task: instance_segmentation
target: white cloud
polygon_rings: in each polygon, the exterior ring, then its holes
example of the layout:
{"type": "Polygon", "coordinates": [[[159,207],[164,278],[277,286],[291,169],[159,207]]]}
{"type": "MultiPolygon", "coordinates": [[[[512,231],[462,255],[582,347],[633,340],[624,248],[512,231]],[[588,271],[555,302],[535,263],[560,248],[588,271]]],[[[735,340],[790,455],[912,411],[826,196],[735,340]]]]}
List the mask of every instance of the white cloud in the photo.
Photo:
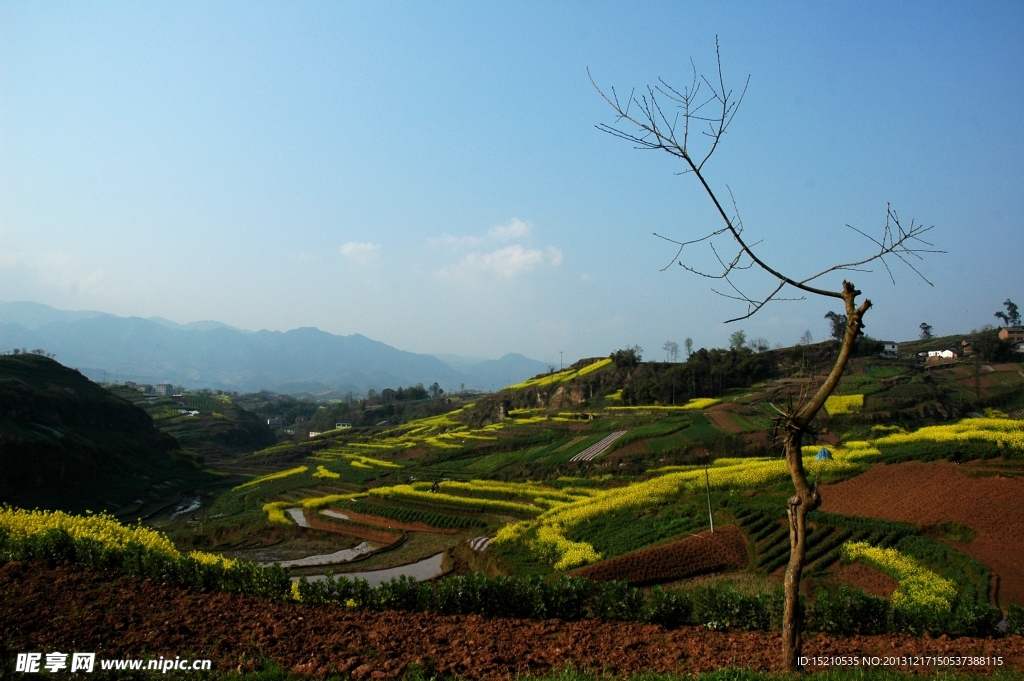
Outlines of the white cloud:
{"type": "Polygon", "coordinates": [[[550,247],[544,250],[524,247],[518,244],[508,246],[485,253],[475,252],[467,254],[456,263],[442,268],[435,273],[439,278],[452,280],[473,278],[482,274],[488,274],[508,280],[544,264],[556,268],[562,262],[562,253],[558,248],[550,247]]]}
{"type": "Polygon", "coordinates": [[[530,236],[532,229],[532,223],[522,221],[517,218],[513,218],[503,225],[498,225],[489,229],[487,235],[492,240],[505,242],[530,236]]]}
{"type": "Polygon", "coordinates": [[[381,245],[369,242],[348,242],[341,245],[340,250],[343,255],[350,260],[361,264],[365,264],[374,260],[381,249],[381,245]]]}
{"type": "Polygon", "coordinates": [[[427,242],[433,246],[439,246],[454,251],[484,246],[488,244],[504,243],[530,237],[532,232],[532,223],[513,218],[506,223],[491,227],[484,236],[471,235],[461,236],[454,236],[446,233],[435,239],[431,239],[427,242]]]}
{"type": "Polygon", "coordinates": [[[443,280],[465,280],[474,279],[484,275],[509,280],[540,267],[557,267],[562,263],[563,255],[559,248],[551,246],[541,248],[527,245],[532,239],[532,223],[512,217],[508,222],[491,227],[483,236],[473,235],[457,237],[447,234],[429,241],[430,245],[442,247],[454,253],[464,253],[459,260],[435,271],[434,275],[443,280]],[[510,243],[518,241],[527,243],[510,243]]]}

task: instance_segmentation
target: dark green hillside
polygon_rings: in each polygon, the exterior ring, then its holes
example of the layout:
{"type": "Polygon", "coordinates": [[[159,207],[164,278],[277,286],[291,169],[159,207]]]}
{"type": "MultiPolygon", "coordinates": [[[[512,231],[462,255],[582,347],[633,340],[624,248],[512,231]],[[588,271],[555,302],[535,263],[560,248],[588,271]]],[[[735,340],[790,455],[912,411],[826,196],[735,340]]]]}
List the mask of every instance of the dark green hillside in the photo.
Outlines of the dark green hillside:
{"type": "Polygon", "coordinates": [[[187,395],[182,397],[148,397],[133,389],[121,385],[107,388],[115,395],[137,406],[150,415],[157,428],[177,440],[183,448],[200,454],[208,464],[216,465],[222,462],[236,458],[238,454],[250,452],[276,444],[274,432],[267,426],[266,420],[238,405],[228,396],[187,395]],[[200,412],[193,415],[181,411],[200,412]]]}
{"type": "Polygon", "coordinates": [[[36,354],[0,355],[0,502],[19,506],[74,510],[117,510],[131,505],[136,499],[148,501],[194,482],[203,476],[196,461],[182,453],[176,440],[154,428],[152,419],[142,410],[102,389],[79,373],[45,357],[36,354]]]}

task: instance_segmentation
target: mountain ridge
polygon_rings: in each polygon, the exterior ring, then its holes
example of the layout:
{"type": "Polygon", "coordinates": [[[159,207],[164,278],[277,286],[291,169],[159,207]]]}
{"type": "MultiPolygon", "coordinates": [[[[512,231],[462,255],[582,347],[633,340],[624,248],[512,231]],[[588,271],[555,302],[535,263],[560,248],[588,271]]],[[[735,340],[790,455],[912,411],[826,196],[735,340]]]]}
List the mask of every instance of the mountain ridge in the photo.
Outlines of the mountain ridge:
{"type": "Polygon", "coordinates": [[[246,331],[213,321],[178,324],[161,318],[121,317],[99,312],[69,312],[36,303],[0,303],[0,348],[40,348],[57,355],[61,362],[77,368],[94,380],[160,383],[251,392],[265,389],[286,392],[301,387],[323,386],[322,392],[353,393],[437,382],[448,392],[461,388],[500,389],[506,381],[515,382],[544,371],[548,365],[516,353],[456,369],[434,356],[401,350],[357,333],[341,337],[309,326],[285,331],[246,331]]]}

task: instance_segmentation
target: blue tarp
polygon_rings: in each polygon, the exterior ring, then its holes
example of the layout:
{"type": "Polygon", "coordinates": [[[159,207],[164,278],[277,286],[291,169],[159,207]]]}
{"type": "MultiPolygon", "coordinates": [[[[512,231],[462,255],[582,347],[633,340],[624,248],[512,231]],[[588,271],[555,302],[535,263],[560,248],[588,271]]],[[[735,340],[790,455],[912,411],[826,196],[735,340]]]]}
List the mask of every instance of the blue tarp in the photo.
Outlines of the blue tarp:
{"type": "Polygon", "coordinates": [[[818,452],[815,457],[816,460],[833,460],[833,457],[830,451],[826,448],[822,447],[818,452]]]}

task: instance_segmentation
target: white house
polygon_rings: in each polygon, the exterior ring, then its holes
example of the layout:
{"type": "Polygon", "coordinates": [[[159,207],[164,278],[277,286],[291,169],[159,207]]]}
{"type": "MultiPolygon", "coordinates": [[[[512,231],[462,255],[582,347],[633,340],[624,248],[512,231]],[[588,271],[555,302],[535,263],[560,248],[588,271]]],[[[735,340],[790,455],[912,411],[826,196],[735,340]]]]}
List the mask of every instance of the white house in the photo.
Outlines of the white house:
{"type": "Polygon", "coordinates": [[[884,356],[890,356],[894,357],[898,355],[898,343],[891,341],[882,341],[882,349],[881,354],[884,356]]]}
{"type": "Polygon", "coordinates": [[[930,359],[936,358],[943,359],[955,359],[959,358],[959,353],[956,349],[948,348],[946,349],[934,350],[928,351],[927,356],[930,359]]]}

